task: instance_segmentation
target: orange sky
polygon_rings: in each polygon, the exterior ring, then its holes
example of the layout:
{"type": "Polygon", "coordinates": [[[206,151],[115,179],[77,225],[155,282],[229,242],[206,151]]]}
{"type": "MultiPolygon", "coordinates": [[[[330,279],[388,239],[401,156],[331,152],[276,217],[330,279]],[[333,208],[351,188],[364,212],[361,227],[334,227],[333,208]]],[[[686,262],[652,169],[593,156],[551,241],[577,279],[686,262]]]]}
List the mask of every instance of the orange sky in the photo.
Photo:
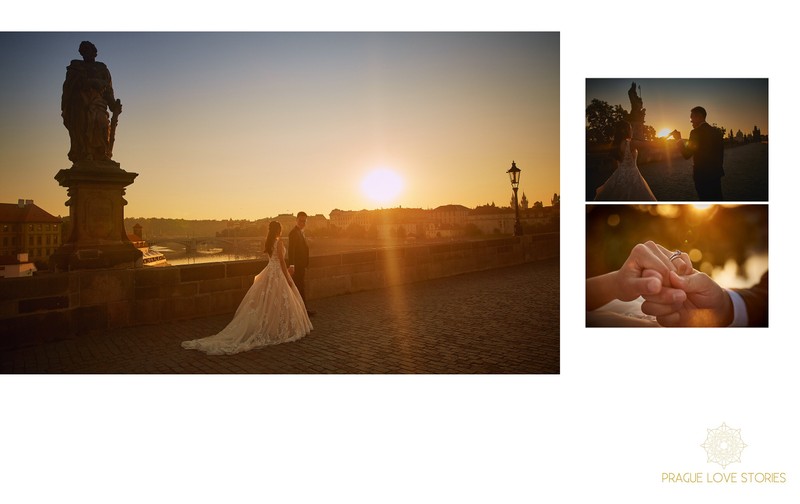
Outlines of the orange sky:
{"type": "Polygon", "coordinates": [[[548,204],[559,188],[559,33],[1,33],[0,66],[9,74],[26,76],[0,82],[2,111],[0,143],[1,202],[31,199],[50,213],[66,215],[66,191],[52,177],[67,166],[68,135],[60,116],[61,87],[69,61],[78,58],[79,41],[90,40],[98,47],[98,60],[107,64],[113,77],[115,94],[123,102],[113,158],[126,170],[140,174],[127,191],[126,216],[201,219],[255,219],[303,210],[327,215],[333,208],[354,209],[398,206],[431,208],[452,202],[472,207],[492,201],[507,206],[512,192],[505,172],[514,160],[522,171],[521,189],[531,201],[541,200],[548,204]],[[390,169],[402,180],[403,190],[394,198],[378,201],[363,193],[362,182],[372,170],[390,169]]]}
{"type": "Polygon", "coordinates": [[[768,135],[768,78],[658,78],[622,78],[618,79],[586,79],[586,106],[594,99],[605,101],[611,105],[620,105],[629,112],[631,107],[628,92],[632,81],[637,83],[637,93],[641,96],[646,113],[645,124],[653,127],[657,133],[665,129],[671,131],[677,128],[686,138],[692,128],[689,117],[691,109],[696,106],[703,106],[707,112],[707,122],[736,132],[740,129],[744,134],[752,133],[754,126],[758,126],[762,134],[768,135]]]}

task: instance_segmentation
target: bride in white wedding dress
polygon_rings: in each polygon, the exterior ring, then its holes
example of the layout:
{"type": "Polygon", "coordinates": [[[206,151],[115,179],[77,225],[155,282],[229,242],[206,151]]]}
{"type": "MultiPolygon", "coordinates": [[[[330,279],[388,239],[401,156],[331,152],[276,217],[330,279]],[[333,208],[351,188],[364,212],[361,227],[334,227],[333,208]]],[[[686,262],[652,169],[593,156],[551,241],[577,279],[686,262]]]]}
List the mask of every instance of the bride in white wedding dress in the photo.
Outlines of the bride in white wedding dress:
{"type": "Polygon", "coordinates": [[[253,284],[244,297],[231,322],[219,334],[180,343],[183,348],[199,350],[211,355],[233,354],[265,346],[298,340],[309,333],[313,328],[299,292],[292,279],[285,262],[285,247],[280,239],[281,231],[281,224],[273,220],[270,224],[265,246],[265,250],[270,257],[268,265],[255,277],[253,284]]]}
{"type": "Polygon", "coordinates": [[[657,201],[637,166],[638,149],[631,149],[632,137],[632,129],[630,123],[622,121],[615,126],[615,135],[612,150],[612,156],[618,165],[616,169],[604,184],[599,187],[596,192],[595,201],[657,201]]]}

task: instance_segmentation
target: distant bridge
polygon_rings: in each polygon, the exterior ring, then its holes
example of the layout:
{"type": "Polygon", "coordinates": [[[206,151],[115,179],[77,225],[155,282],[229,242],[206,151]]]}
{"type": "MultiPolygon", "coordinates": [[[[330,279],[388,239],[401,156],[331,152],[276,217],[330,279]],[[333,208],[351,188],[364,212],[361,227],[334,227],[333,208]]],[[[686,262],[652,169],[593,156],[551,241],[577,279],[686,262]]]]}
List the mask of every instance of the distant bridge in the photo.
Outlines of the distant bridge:
{"type": "Polygon", "coordinates": [[[147,240],[150,246],[154,245],[165,246],[169,244],[179,244],[183,246],[187,254],[197,253],[198,249],[209,248],[222,248],[226,253],[248,251],[254,248],[260,248],[264,238],[262,237],[244,237],[240,238],[220,237],[183,237],[162,237],[147,240]]]}

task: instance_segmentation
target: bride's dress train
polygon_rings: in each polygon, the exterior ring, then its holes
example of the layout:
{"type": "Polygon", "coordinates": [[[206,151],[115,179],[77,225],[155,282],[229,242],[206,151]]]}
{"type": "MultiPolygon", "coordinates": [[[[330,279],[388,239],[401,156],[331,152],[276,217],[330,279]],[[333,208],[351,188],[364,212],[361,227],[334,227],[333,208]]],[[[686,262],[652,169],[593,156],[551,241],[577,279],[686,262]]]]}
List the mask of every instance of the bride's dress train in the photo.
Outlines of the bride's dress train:
{"type": "Polygon", "coordinates": [[[651,189],[637,167],[638,150],[631,151],[630,140],[625,140],[623,159],[619,162],[619,166],[604,184],[598,188],[596,192],[595,201],[656,201],[651,189]]]}
{"type": "MultiPolygon", "coordinates": [[[[293,283],[289,284],[283,273],[278,257],[272,257],[267,265],[255,278],[253,284],[244,297],[231,322],[219,334],[181,343],[183,348],[199,350],[211,355],[234,354],[265,346],[298,340],[309,333],[313,329],[303,301],[297,288],[293,283]]],[[[282,245],[273,255],[284,252],[282,245]]]]}

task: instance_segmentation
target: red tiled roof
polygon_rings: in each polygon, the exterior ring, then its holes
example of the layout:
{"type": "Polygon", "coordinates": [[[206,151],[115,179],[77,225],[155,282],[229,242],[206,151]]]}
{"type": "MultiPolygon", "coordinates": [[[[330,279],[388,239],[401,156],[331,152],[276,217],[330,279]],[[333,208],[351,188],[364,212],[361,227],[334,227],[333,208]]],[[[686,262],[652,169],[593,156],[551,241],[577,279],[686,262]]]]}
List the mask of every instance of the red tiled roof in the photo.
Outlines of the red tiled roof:
{"type": "Polygon", "coordinates": [[[28,204],[21,208],[16,204],[0,203],[0,222],[11,223],[17,223],[21,222],[32,223],[61,223],[61,219],[50,214],[34,204],[28,204]]]}

